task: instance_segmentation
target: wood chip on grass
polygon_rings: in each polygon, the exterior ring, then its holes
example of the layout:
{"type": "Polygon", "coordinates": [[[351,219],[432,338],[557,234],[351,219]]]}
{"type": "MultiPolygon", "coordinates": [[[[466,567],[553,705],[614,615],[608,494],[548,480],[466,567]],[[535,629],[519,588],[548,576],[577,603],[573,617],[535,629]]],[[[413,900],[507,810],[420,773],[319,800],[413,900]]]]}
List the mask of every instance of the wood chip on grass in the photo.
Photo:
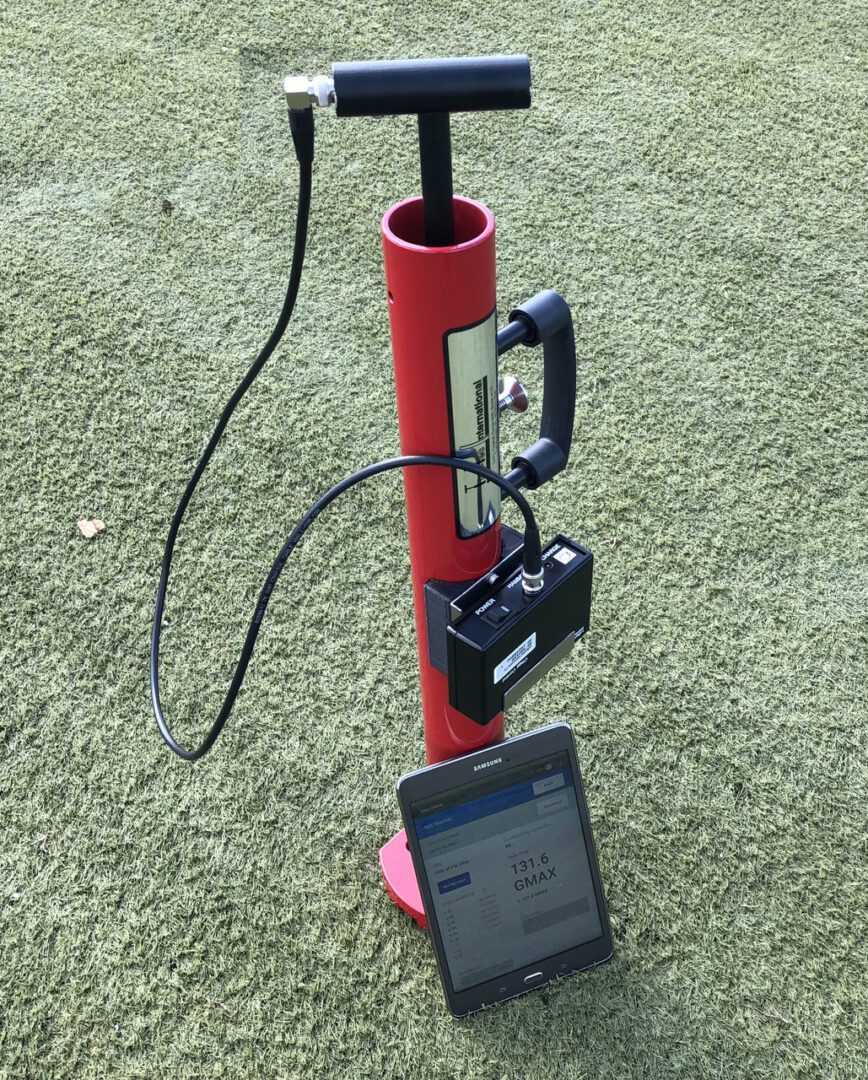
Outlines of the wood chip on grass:
{"type": "Polygon", "coordinates": [[[96,519],[82,519],[78,521],[78,527],[83,536],[87,539],[93,539],[107,527],[103,521],[96,519]]]}

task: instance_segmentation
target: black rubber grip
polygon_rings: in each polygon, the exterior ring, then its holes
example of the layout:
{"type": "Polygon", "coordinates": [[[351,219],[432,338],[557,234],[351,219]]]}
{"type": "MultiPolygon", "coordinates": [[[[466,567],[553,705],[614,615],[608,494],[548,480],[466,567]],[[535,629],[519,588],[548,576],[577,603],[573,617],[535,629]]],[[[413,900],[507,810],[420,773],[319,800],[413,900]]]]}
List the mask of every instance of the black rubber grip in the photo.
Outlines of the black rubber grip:
{"type": "Polygon", "coordinates": [[[513,459],[512,468],[526,472],[528,488],[535,489],[565,468],[569,457],[575,416],[576,382],[576,352],[572,317],[569,307],[561,296],[553,290],[544,290],[510,313],[510,321],[521,321],[528,329],[523,343],[531,347],[543,343],[544,361],[544,391],[540,438],[535,444],[513,459]]]}
{"type": "Polygon", "coordinates": [[[528,57],[523,55],[390,61],[348,62],[334,63],[332,73],[335,91],[337,116],[377,116],[434,112],[453,112],[529,108],[531,77],[528,57]]]}

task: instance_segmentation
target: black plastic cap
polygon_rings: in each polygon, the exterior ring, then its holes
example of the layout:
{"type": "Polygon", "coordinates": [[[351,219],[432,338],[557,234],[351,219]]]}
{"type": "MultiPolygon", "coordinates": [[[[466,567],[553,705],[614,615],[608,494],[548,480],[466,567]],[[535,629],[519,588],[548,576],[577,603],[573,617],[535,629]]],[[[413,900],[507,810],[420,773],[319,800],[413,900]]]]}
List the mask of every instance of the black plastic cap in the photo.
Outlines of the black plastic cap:
{"type": "Polygon", "coordinates": [[[567,462],[567,456],[559,445],[550,438],[541,438],[522,454],[516,456],[511,463],[512,470],[523,469],[527,477],[527,488],[534,490],[563,470],[567,462]]]}
{"type": "Polygon", "coordinates": [[[510,322],[520,319],[528,325],[528,335],[525,339],[525,345],[534,346],[558,333],[568,326],[572,327],[572,318],[570,308],[560,294],[549,288],[538,293],[532,298],[509,313],[510,322]]]}

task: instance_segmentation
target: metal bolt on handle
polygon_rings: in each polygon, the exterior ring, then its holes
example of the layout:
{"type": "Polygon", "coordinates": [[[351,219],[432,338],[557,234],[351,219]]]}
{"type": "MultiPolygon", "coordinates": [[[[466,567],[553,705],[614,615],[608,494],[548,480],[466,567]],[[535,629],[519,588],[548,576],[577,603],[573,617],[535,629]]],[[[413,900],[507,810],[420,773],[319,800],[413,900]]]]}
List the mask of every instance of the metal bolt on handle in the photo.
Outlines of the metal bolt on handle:
{"type": "Polygon", "coordinates": [[[525,387],[512,376],[505,374],[499,378],[498,397],[498,410],[501,414],[509,409],[515,412],[522,413],[528,409],[528,395],[525,387]]]}

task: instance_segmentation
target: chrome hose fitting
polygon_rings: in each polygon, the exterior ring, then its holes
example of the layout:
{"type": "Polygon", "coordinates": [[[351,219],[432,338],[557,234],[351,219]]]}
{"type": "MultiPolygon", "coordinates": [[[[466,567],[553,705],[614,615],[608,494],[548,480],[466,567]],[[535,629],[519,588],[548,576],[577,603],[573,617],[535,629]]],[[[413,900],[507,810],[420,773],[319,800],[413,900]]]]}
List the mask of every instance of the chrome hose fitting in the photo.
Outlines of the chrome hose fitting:
{"type": "Polygon", "coordinates": [[[327,107],[335,104],[336,100],[333,80],[326,76],[287,76],[283,83],[283,88],[289,109],[306,109],[314,105],[322,107],[327,107]]]}
{"type": "Polygon", "coordinates": [[[534,574],[524,570],[522,572],[522,586],[523,592],[526,596],[531,597],[536,595],[542,590],[544,583],[544,574],[542,568],[538,573],[534,574]]]}

